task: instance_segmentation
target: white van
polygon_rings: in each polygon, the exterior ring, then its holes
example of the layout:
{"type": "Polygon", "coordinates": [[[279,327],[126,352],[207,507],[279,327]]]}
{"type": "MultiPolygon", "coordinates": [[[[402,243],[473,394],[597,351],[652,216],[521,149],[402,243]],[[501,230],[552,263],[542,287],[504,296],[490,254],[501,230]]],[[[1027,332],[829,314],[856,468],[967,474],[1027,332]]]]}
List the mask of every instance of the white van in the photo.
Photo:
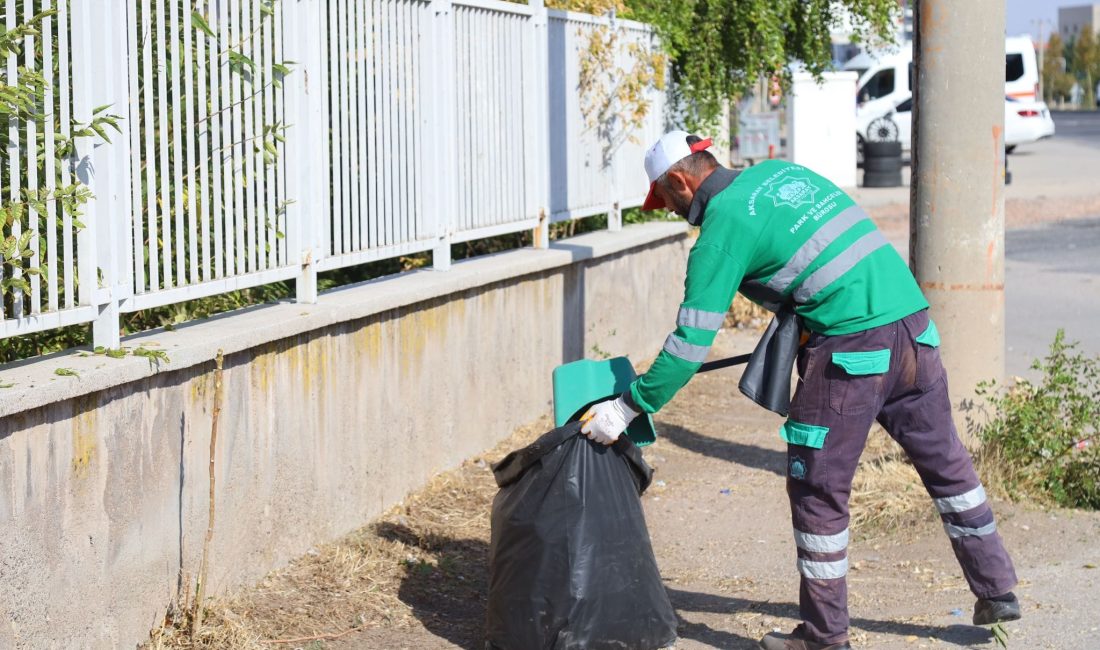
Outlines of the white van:
{"type": "MultiPolygon", "coordinates": [[[[843,69],[856,72],[859,76],[857,83],[857,118],[868,115],[879,116],[887,113],[900,103],[911,96],[913,79],[912,60],[912,47],[908,45],[870,53],[861,53],[844,64],[843,69]]],[[[1039,76],[1034,47],[1030,36],[1006,37],[1006,75],[1005,94],[1016,99],[1025,100],[1037,100],[1039,76]]]]}
{"type": "Polygon", "coordinates": [[[1042,97],[1038,95],[1039,89],[1039,72],[1033,42],[1029,35],[1006,38],[1006,81],[1005,94],[1015,99],[1027,101],[1041,101],[1042,97]]]}

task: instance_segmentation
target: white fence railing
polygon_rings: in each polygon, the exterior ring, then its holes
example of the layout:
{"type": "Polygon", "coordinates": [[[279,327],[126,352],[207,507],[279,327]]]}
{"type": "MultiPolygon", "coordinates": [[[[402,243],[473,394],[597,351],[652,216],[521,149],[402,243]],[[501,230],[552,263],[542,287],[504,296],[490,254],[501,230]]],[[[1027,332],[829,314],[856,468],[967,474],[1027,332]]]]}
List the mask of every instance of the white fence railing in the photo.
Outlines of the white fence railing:
{"type": "MultiPolygon", "coordinates": [[[[641,168],[642,144],[658,137],[663,125],[663,96],[654,89],[646,124],[630,140],[610,147],[582,116],[579,65],[589,33],[607,19],[494,0],[26,0],[0,0],[4,24],[10,30],[39,11],[54,10],[20,53],[8,56],[2,81],[12,86],[21,68],[43,73],[47,95],[39,119],[9,119],[6,159],[0,169],[3,197],[17,200],[28,191],[49,191],[79,179],[93,194],[78,220],[50,203],[45,214],[27,213],[3,225],[2,240],[32,230],[29,265],[43,272],[25,275],[21,264],[0,265],[0,272],[28,283],[0,299],[0,338],[91,321],[96,345],[119,346],[119,314],[293,278],[298,301],[314,301],[319,271],[430,250],[437,270],[449,268],[451,243],[533,228],[537,245],[546,246],[548,223],[609,212],[614,229],[620,209],[641,203],[647,186],[641,168]],[[110,142],[93,135],[74,137],[71,157],[55,157],[58,148],[103,106],[122,118],[110,142]]],[[[619,20],[614,27],[637,42],[657,47],[648,26],[619,20]]]]}
{"type": "MultiPolygon", "coordinates": [[[[644,174],[639,172],[645,148],[662,135],[664,106],[663,94],[652,88],[649,93],[650,113],[643,129],[632,133],[634,137],[616,144],[601,136],[585,119],[577,91],[580,84],[580,65],[592,29],[608,21],[589,15],[575,12],[549,11],[548,71],[550,126],[551,137],[549,154],[550,172],[549,204],[553,221],[579,218],[641,204],[648,190],[648,183],[644,174]]],[[[625,39],[658,47],[650,27],[636,22],[618,20],[615,25],[625,39]]],[[[630,69],[630,61],[618,61],[620,69],[630,69]]]]}

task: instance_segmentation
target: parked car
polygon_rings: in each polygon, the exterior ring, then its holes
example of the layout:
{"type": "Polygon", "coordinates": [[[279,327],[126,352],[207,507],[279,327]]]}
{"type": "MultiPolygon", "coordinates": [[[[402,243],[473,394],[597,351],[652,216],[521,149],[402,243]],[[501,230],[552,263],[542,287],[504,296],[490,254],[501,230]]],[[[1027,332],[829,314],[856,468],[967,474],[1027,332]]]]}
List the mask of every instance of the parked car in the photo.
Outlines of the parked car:
{"type": "MultiPolygon", "coordinates": [[[[1055,126],[1047,106],[1043,101],[1024,100],[1005,96],[1005,126],[1004,139],[1006,152],[1012,153],[1018,145],[1034,142],[1055,135],[1055,126]]],[[[862,160],[860,154],[863,144],[869,137],[868,131],[875,126],[875,120],[881,117],[888,116],[897,127],[897,138],[902,143],[903,156],[911,151],[912,99],[910,95],[891,109],[877,115],[866,112],[857,115],[857,159],[862,160]]]]}
{"type": "Polygon", "coordinates": [[[1041,101],[1032,101],[1006,97],[1005,126],[1004,134],[1006,150],[1009,154],[1014,151],[1017,145],[1031,143],[1048,137],[1052,137],[1055,133],[1055,125],[1046,104],[1041,101]]]}

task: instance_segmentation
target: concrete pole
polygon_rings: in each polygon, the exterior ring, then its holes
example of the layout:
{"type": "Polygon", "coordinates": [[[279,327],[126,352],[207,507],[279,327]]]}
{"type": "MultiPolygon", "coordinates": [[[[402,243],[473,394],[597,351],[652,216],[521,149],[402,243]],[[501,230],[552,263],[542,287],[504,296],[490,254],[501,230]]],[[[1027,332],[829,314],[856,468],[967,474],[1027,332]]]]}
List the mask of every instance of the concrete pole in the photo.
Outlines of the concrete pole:
{"type": "Polygon", "coordinates": [[[1045,21],[1042,19],[1037,19],[1039,36],[1038,47],[1038,65],[1039,69],[1038,80],[1039,91],[1035,101],[1045,101],[1044,72],[1044,60],[1045,44],[1043,30],[1045,21]]]}
{"type": "Polygon", "coordinates": [[[975,398],[974,388],[982,380],[1004,381],[1004,164],[1005,4],[1003,0],[918,0],[915,13],[914,56],[915,72],[910,229],[910,258],[913,271],[928,301],[942,337],[941,355],[947,370],[957,424],[968,445],[961,406],[975,398]]]}

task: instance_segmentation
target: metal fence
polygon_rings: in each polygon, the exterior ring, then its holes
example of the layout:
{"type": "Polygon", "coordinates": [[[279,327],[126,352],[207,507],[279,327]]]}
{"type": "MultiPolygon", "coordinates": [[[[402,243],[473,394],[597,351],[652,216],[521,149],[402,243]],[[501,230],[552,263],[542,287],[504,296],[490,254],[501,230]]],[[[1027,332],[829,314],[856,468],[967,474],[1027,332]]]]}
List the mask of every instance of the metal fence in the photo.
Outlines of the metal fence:
{"type": "MultiPolygon", "coordinates": [[[[647,123],[628,141],[611,148],[582,116],[578,71],[588,32],[609,19],[490,0],[0,0],[7,29],[47,9],[56,13],[42,20],[39,35],[26,37],[22,53],[8,55],[4,82],[11,86],[21,70],[41,70],[48,92],[40,118],[8,120],[8,146],[0,180],[9,199],[80,182],[93,194],[77,221],[50,202],[45,214],[27,213],[4,226],[3,238],[31,233],[29,266],[43,269],[0,302],[0,338],[91,321],[96,345],[119,346],[119,314],[282,280],[296,280],[296,299],[316,301],[317,272],[431,249],[436,269],[449,268],[451,243],[532,229],[538,246],[547,246],[549,222],[609,213],[640,204],[647,188],[640,166],[643,142],[657,138],[663,125],[663,95],[653,90],[647,123]],[[79,135],[104,108],[119,116],[119,133],[79,135]],[[72,155],[55,155],[71,139],[72,155]]],[[[648,26],[619,20],[614,27],[634,41],[657,47],[648,26]]],[[[12,277],[24,277],[19,264],[6,266],[12,277]]]]}

